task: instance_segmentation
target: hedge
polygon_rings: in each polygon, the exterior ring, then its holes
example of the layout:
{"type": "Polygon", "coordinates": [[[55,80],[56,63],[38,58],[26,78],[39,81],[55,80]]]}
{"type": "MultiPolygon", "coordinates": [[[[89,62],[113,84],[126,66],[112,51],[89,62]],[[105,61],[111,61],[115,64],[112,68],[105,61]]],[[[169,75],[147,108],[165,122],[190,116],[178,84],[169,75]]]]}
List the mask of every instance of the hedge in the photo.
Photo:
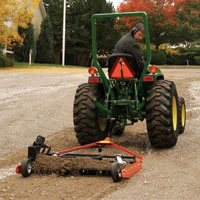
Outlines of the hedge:
{"type": "Polygon", "coordinates": [[[195,56],[194,59],[197,65],[200,65],[200,56],[195,56]]]}
{"type": "Polygon", "coordinates": [[[199,65],[200,63],[200,48],[198,47],[193,47],[189,48],[179,48],[180,53],[176,55],[168,54],[167,55],[167,64],[178,65],[186,65],[188,61],[189,63],[189,65],[199,65]]]}
{"type": "Polygon", "coordinates": [[[166,54],[165,52],[157,50],[152,50],[151,53],[152,54],[151,57],[151,64],[162,65],[166,64],[167,59],[166,54]]]}
{"type": "Polygon", "coordinates": [[[14,61],[12,60],[0,53],[0,67],[9,67],[14,65],[14,61]]]}

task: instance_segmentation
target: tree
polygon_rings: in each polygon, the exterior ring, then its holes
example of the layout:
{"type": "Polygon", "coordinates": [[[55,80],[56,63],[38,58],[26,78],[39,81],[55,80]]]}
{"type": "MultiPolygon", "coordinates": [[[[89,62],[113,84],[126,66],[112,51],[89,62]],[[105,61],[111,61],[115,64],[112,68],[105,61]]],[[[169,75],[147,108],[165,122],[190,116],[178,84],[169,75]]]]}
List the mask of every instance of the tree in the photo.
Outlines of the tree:
{"type": "MultiPolygon", "coordinates": [[[[67,37],[68,42],[76,44],[81,47],[88,50],[89,52],[91,49],[91,16],[96,13],[110,13],[115,12],[111,3],[107,3],[106,0],[77,0],[75,1],[71,0],[67,19],[67,37]]],[[[99,52],[101,50],[112,49],[114,45],[113,39],[116,37],[116,32],[113,28],[114,24],[114,20],[112,19],[107,18],[107,19],[98,20],[97,23],[97,36],[98,48],[99,52]]]]}
{"type": "MultiPolygon", "coordinates": [[[[67,6],[66,29],[66,44],[67,54],[73,55],[74,64],[81,65],[86,65],[90,64],[91,44],[91,16],[96,13],[110,13],[114,12],[114,8],[111,3],[109,3],[105,0],[67,0],[67,6]]],[[[98,48],[99,53],[110,51],[113,47],[119,35],[114,28],[114,19],[105,19],[103,20],[98,20],[97,30],[97,34],[98,48]]],[[[47,12],[50,16],[50,20],[54,31],[54,36],[55,44],[54,48],[61,48],[62,40],[62,9],[63,1],[58,0],[57,2],[50,0],[44,0],[46,4],[47,8],[47,12]]]]}
{"type": "Polygon", "coordinates": [[[189,41],[189,43],[199,40],[200,30],[200,5],[199,0],[192,0],[188,1],[186,0],[182,2],[181,3],[178,10],[177,8],[177,13],[178,29],[176,33],[177,34],[177,38],[176,36],[178,42],[184,42],[186,45],[189,41]]]}
{"type": "Polygon", "coordinates": [[[47,12],[48,17],[49,15],[49,20],[51,24],[53,32],[54,50],[61,49],[62,43],[62,30],[63,20],[62,22],[63,16],[63,0],[43,0],[44,2],[45,8],[47,12]]]}
{"type": "MultiPolygon", "coordinates": [[[[155,44],[158,49],[159,44],[166,43],[175,44],[183,42],[184,43],[188,42],[193,41],[199,37],[200,32],[200,20],[199,13],[200,7],[199,0],[189,0],[191,1],[183,0],[124,0],[120,5],[117,12],[139,11],[143,11],[147,12],[149,20],[149,24],[151,41],[155,44]]],[[[129,18],[123,21],[127,27],[133,26],[134,22],[133,23],[133,18],[129,18]]]]}
{"type": "Polygon", "coordinates": [[[17,41],[18,43],[22,43],[23,39],[23,37],[19,35],[16,27],[20,26],[18,27],[26,28],[32,17],[31,8],[32,8],[39,4],[39,0],[33,0],[29,1],[28,8],[27,7],[27,0],[0,0],[0,27],[0,44],[6,44],[9,46],[14,44],[13,41],[17,41]]]}
{"type": "Polygon", "coordinates": [[[41,31],[39,37],[37,41],[36,48],[36,55],[35,62],[42,63],[50,63],[52,62],[53,46],[53,39],[52,28],[49,19],[49,17],[46,17],[43,21],[41,25],[41,31]]]}
{"type": "MultiPolygon", "coordinates": [[[[79,57],[80,60],[87,54],[87,58],[86,56],[84,65],[90,65],[89,59],[91,52],[91,16],[96,13],[113,13],[114,9],[111,2],[110,4],[105,0],[71,0],[69,8],[70,17],[67,17],[69,26],[67,34],[68,36],[67,41],[67,45],[71,45],[71,51],[78,52],[80,56],[79,57]]],[[[107,53],[113,50],[115,44],[119,37],[118,32],[114,29],[115,19],[106,18],[104,19],[98,19],[96,24],[97,28],[97,46],[98,54],[107,53]]],[[[82,64],[79,60],[78,63],[82,64]]]]}
{"type": "Polygon", "coordinates": [[[27,28],[18,27],[18,33],[21,38],[23,38],[23,43],[17,43],[13,49],[15,54],[15,59],[19,62],[28,62],[29,60],[29,56],[30,48],[32,51],[32,60],[34,60],[35,52],[35,44],[34,29],[33,25],[30,23],[29,23],[27,28]]]}

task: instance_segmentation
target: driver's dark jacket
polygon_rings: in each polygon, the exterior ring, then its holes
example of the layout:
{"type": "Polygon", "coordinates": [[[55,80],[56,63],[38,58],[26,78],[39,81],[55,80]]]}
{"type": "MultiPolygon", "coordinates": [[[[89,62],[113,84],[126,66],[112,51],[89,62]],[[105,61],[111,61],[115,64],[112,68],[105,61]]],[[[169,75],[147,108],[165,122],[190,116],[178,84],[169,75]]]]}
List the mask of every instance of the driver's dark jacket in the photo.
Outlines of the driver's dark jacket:
{"type": "Polygon", "coordinates": [[[138,43],[135,40],[131,34],[132,33],[128,33],[125,35],[116,43],[115,48],[115,53],[126,53],[131,54],[134,58],[136,62],[138,69],[139,67],[138,71],[141,73],[145,63],[143,56],[142,50],[138,43]]]}

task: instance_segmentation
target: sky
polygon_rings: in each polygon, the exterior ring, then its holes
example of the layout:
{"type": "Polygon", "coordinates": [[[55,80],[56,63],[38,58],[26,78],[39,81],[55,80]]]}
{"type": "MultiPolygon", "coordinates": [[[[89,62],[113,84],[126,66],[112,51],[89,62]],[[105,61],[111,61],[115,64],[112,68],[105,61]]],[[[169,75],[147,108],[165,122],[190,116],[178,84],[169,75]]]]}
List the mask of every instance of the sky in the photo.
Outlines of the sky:
{"type": "Polygon", "coordinates": [[[115,10],[118,6],[123,0],[106,0],[112,2],[115,8],[115,10]]]}

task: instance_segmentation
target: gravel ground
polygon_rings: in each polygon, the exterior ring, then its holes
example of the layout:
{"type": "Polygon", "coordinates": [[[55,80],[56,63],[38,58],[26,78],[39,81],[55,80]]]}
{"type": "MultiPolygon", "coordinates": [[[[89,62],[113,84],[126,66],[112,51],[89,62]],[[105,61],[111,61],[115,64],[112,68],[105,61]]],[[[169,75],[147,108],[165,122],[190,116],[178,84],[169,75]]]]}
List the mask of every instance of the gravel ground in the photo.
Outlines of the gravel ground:
{"type": "Polygon", "coordinates": [[[146,133],[146,126],[145,122],[139,122],[133,126],[127,127],[124,135],[120,137],[114,137],[113,141],[144,156],[143,170],[135,175],[130,180],[124,180],[119,183],[114,183],[110,177],[85,177],[75,176],[63,177],[55,175],[44,176],[38,175],[33,175],[26,179],[23,178],[19,175],[14,175],[14,170],[16,163],[20,162],[26,155],[26,147],[32,143],[37,135],[40,134],[47,137],[47,143],[52,145],[53,149],[58,150],[78,145],[74,135],[72,120],[72,111],[73,99],[76,87],[81,83],[87,81],[87,74],[86,69],[78,70],[52,69],[50,70],[18,70],[12,71],[8,70],[0,71],[0,109],[1,113],[0,120],[0,138],[0,199],[90,199],[105,199],[103,200],[125,199],[157,200],[164,199],[180,200],[191,199],[198,200],[200,195],[200,181],[199,177],[200,171],[199,167],[200,163],[200,137],[199,133],[200,123],[200,104],[198,100],[200,93],[200,69],[162,69],[166,79],[175,81],[179,95],[184,96],[187,108],[187,124],[185,133],[179,136],[178,143],[174,148],[165,150],[158,150],[154,149],[149,145],[146,133]]]}

